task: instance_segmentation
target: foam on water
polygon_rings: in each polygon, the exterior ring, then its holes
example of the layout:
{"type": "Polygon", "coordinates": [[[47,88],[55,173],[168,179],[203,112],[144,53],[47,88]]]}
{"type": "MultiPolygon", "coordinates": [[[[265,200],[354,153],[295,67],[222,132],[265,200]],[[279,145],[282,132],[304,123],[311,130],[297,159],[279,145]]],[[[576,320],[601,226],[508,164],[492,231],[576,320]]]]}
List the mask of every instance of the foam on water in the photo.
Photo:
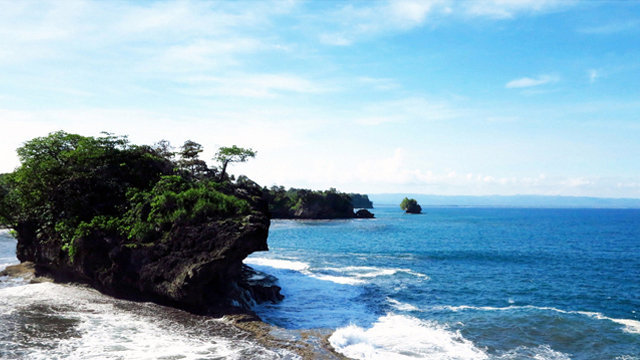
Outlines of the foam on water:
{"type": "Polygon", "coordinates": [[[410,304],[400,302],[394,299],[387,297],[386,299],[389,304],[396,309],[402,311],[417,311],[420,310],[416,307],[410,304]]]}
{"type": "Polygon", "coordinates": [[[494,357],[495,360],[520,360],[524,359],[541,360],[572,360],[567,354],[551,349],[548,345],[542,345],[535,347],[528,347],[524,346],[516,348],[498,356],[494,357]]]}
{"type": "Polygon", "coordinates": [[[249,257],[244,260],[244,264],[262,267],[266,266],[275,269],[281,269],[295,271],[299,272],[307,276],[320,280],[333,282],[338,284],[351,285],[357,285],[365,283],[366,281],[351,277],[322,274],[318,274],[311,271],[308,263],[292,260],[275,259],[271,258],[249,257]]]}
{"type": "Polygon", "coordinates": [[[373,278],[383,276],[392,276],[399,273],[405,273],[419,278],[430,279],[427,275],[414,271],[410,269],[402,268],[384,268],[369,266],[347,266],[339,268],[335,267],[329,267],[317,269],[323,271],[328,271],[341,272],[353,277],[360,278],[373,278]]]}
{"type": "Polygon", "coordinates": [[[197,316],[149,303],[138,303],[109,298],[90,288],[49,283],[41,283],[0,289],[0,346],[4,358],[56,359],[190,359],[217,358],[242,359],[246,358],[269,359],[295,359],[297,355],[279,350],[267,349],[251,341],[239,331],[220,321],[197,316]]]}
{"type": "Polygon", "coordinates": [[[525,310],[527,309],[532,310],[551,311],[564,314],[577,314],[586,316],[600,320],[605,320],[624,325],[623,331],[635,334],[640,334],[640,321],[631,319],[621,319],[608,317],[598,312],[579,311],[569,310],[564,310],[552,307],[543,307],[531,305],[517,306],[514,305],[505,307],[479,306],[461,305],[456,306],[442,305],[429,307],[429,310],[434,310],[439,311],[443,310],[456,312],[469,310],[470,311],[510,311],[525,310]]]}
{"type": "Polygon", "coordinates": [[[297,261],[270,258],[252,257],[244,259],[244,263],[250,265],[266,266],[278,269],[283,269],[297,271],[301,272],[308,270],[309,264],[303,262],[297,261]]]}
{"type": "Polygon", "coordinates": [[[488,355],[469,341],[462,337],[460,333],[449,330],[446,326],[435,322],[422,320],[408,316],[389,314],[378,319],[370,328],[366,329],[353,325],[348,326],[337,329],[329,338],[330,344],[339,352],[351,358],[373,360],[429,358],[448,360],[463,359],[467,360],[488,359],[488,355]]]}
{"type": "Polygon", "coordinates": [[[339,268],[335,267],[325,267],[314,269],[308,263],[296,260],[267,258],[259,257],[250,257],[244,260],[244,264],[256,266],[266,266],[276,269],[280,269],[296,271],[319,280],[330,281],[338,284],[353,285],[359,285],[367,283],[368,279],[385,276],[392,276],[399,273],[403,273],[427,280],[430,278],[427,275],[404,268],[384,268],[369,266],[348,266],[339,268]]]}

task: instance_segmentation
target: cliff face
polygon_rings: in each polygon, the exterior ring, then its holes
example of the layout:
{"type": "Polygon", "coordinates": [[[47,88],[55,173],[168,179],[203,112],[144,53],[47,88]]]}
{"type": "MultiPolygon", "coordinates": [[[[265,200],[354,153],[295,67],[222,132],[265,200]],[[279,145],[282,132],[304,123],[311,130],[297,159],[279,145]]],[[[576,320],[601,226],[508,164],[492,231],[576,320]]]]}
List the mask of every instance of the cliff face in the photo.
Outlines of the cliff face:
{"type": "Polygon", "coordinates": [[[373,204],[368,197],[368,196],[369,195],[363,194],[352,193],[348,195],[351,197],[352,204],[354,208],[368,209],[372,209],[373,208],[373,204]]]}
{"type": "MultiPolygon", "coordinates": [[[[197,312],[227,312],[234,309],[248,310],[255,300],[270,301],[281,300],[280,288],[274,285],[248,281],[250,270],[242,265],[242,260],[253,251],[268,251],[267,242],[269,219],[266,201],[253,201],[251,214],[241,217],[233,217],[198,224],[175,227],[162,241],[134,246],[127,244],[120,238],[104,233],[96,232],[76,240],[75,256],[71,259],[58,241],[41,239],[33,232],[26,229],[19,231],[17,253],[19,260],[35,262],[37,271],[49,273],[59,280],[77,280],[86,282],[106,293],[120,297],[153,301],[197,312]]],[[[243,190],[246,199],[256,199],[260,195],[258,187],[258,193],[248,194],[243,190]]]]}

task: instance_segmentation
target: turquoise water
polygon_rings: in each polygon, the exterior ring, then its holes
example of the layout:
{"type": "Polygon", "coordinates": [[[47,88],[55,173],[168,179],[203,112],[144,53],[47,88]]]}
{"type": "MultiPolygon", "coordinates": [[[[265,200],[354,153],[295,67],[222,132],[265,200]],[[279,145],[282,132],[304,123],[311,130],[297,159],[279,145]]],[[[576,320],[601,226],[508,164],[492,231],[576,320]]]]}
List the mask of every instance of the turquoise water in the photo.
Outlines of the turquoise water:
{"type": "Polygon", "coordinates": [[[268,322],[290,329],[331,328],[330,342],[339,351],[353,358],[378,359],[430,358],[437,359],[640,359],[640,210],[568,209],[428,208],[420,215],[406,215],[395,206],[374,208],[377,219],[338,221],[272,221],[269,240],[270,252],[254,254],[244,262],[278,277],[286,298],[282,303],[262,305],[255,309],[268,322]]]}

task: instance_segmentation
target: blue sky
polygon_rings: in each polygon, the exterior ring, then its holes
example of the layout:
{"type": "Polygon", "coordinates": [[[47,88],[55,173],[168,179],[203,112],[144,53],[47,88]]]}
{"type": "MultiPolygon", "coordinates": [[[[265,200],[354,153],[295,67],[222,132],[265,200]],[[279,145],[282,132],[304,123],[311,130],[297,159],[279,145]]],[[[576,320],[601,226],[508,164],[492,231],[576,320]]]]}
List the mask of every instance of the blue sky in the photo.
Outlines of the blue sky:
{"type": "Polygon", "coordinates": [[[17,164],[15,149],[28,139],[61,129],[86,135],[98,135],[101,130],[128,135],[134,143],[150,143],[166,138],[177,146],[189,138],[204,145],[207,161],[219,146],[235,145],[255,148],[259,155],[248,163],[234,165],[230,172],[246,174],[262,184],[375,193],[398,192],[448,195],[533,194],[640,198],[640,2],[634,1],[479,0],[475,1],[340,1],[228,2],[172,1],[118,2],[67,1],[1,1],[0,19],[0,172],[11,171],[17,164]]]}

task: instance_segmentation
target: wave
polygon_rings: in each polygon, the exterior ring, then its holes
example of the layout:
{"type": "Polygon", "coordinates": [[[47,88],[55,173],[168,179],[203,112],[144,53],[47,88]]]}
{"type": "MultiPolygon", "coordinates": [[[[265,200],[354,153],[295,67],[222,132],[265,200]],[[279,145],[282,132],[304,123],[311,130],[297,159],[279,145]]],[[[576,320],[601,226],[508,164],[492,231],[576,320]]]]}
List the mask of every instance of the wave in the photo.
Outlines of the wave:
{"type": "Polygon", "coordinates": [[[367,283],[368,279],[384,276],[391,276],[400,273],[405,273],[410,275],[428,280],[429,278],[427,275],[404,268],[382,268],[370,266],[325,267],[311,270],[309,263],[296,260],[279,259],[255,257],[249,257],[244,260],[244,264],[258,266],[265,266],[277,269],[296,271],[319,280],[330,281],[338,284],[351,285],[359,285],[367,283]]]}
{"type": "Polygon", "coordinates": [[[342,272],[347,273],[358,278],[373,278],[381,276],[390,276],[394,275],[398,273],[404,273],[415,276],[420,278],[429,279],[427,275],[405,268],[384,268],[369,266],[348,266],[339,268],[333,267],[322,268],[318,270],[342,272]]]}
{"type": "Polygon", "coordinates": [[[266,266],[279,269],[291,270],[301,272],[308,270],[309,264],[304,262],[287,260],[267,258],[249,257],[244,260],[245,264],[262,266],[266,266]]]}
{"type": "Polygon", "coordinates": [[[451,360],[463,359],[468,360],[488,359],[488,355],[464,337],[458,332],[451,331],[447,327],[432,321],[426,321],[408,316],[389,314],[378,319],[371,328],[365,329],[355,325],[351,325],[337,329],[329,338],[330,343],[336,351],[350,358],[371,360],[378,359],[400,359],[433,358],[451,360]]]}
{"type": "Polygon", "coordinates": [[[349,285],[355,285],[364,284],[363,280],[347,277],[313,273],[309,270],[310,266],[309,264],[301,261],[252,257],[254,258],[245,258],[244,263],[248,265],[269,267],[277,269],[288,270],[299,272],[307,276],[320,280],[333,282],[338,284],[349,285]]]}
{"type": "Polygon", "coordinates": [[[572,360],[567,354],[551,349],[548,345],[542,345],[535,347],[529,347],[523,346],[506,352],[494,358],[497,360],[519,360],[523,359],[546,360],[572,360]]]}
{"type": "Polygon", "coordinates": [[[640,334],[640,321],[631,319],[621,319],[608,317],[598,312],[579,311],[571,310],[564,310],[552,307],[543,307],[531,305],[499,307],[462,305],[456,306],[443,305],[429,307],[428,310],[432,310],[439,311],[444,310],[456,312],[469,310],[474,311],[507,311],[527,309],[546,311],[551,311],[564,314],[575,314],[587,316],[596,319],[610,321],[624,326],[623,331],[635,334],[640,334]]]}
{"type": "Polygon", "coordinates": [[[139,303],[110,298],[90,288],[50,283],[41,283],[0,289],[0,347],[7,358],[49,359],[54,358],[84,359],[88,358],[119,359],[177,358],[184,359],[219,358],[242,359],[246,358],[269,359],[291,359],[300,357],[283,350],[268,349],[248,340],[245,334],[223,322],[150,303],[139,303]]]}
{"type": "Polygon", "coordinates": [[[403,311],[418,311],[420,310],[416,307],[412,305],[407,303],[403,303],[391,298],[387,297],[386,299],[388,303],[390,303],[392,307],[393,307],[398,310],[403,311]]]}

